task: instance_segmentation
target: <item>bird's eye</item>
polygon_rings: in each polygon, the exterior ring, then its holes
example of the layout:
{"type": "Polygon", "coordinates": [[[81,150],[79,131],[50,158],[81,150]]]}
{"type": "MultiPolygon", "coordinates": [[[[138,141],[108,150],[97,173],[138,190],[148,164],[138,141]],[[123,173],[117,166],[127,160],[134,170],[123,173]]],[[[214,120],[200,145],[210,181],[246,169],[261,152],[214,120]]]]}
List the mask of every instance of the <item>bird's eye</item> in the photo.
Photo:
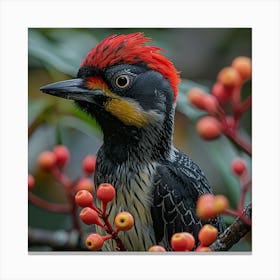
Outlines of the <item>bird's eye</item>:
{"type": "Polygon", "coordinates": [[[116,86],[122,89],[123,89],[129,86],[130,82],[130,78],[129,75],[124,74],[120,74],[122,75],[117,76],[115,80],[115,82],[116,86]]]}

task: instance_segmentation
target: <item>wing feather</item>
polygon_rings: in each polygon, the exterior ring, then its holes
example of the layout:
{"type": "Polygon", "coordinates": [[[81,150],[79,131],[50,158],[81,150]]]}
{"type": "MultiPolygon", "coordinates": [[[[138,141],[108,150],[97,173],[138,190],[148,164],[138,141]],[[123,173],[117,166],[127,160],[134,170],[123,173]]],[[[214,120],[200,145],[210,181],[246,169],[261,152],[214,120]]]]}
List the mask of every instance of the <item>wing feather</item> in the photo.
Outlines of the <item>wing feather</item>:
{"type": "MultiPolygon", "coordinates": [[[[195,210],[196,206],[196,202],[199,196],[206,193],[212,193],[212,189],[205,176],[197,164],[196,164],[186,155],[174,149],[170,160],[158,166],[154,184],[155,188],[154,190],[153,205],[151,210],[154,224],[154,228],[157,242],[163,245],[170,250],[170,246],[169,242],[172,235],[177,232],[187,231],[193,234],[197,240],[198,233],[203,224],[196,214],[195,210]]],[[[220,232],[223,228],[223,223],[220,218],[217,218],[207,222],[209,222],[218,227],[220,232]]]]}

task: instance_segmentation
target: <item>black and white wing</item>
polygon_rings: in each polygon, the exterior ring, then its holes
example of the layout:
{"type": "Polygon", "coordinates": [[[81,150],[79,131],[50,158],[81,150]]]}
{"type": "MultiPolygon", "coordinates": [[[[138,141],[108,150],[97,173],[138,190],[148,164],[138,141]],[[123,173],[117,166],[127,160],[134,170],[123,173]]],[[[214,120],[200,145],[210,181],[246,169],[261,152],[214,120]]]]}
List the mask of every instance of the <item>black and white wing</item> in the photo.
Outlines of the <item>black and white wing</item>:
{"type": "MultiPolygon", "coordinates": [[[[193,234],[197,240],[198,233],[200,229],[205,222],[202,222],[196,214],[196,203],[199,196],[206,193],[212,193],[212,189],[200,168],[186,155],[174,149],[171,159],[157,168],[157,175],[155,179],[154,186],[155,186],[153,200],[152,215],[157,243],[163,244],[166,248],[170,248],[169,242],[172,235],[177,232],[187,231],[193,234]]],[[[219,229],[219,231],[223,231],[223,223],[219,216],[218,218],[208,221],[219,229]]]]}

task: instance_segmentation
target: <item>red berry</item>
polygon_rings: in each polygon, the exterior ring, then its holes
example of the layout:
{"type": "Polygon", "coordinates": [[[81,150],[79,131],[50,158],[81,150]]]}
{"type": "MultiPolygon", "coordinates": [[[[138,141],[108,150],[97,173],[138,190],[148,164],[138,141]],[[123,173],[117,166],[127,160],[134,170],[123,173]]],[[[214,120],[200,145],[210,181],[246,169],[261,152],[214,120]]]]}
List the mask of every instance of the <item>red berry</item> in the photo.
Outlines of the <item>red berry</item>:
{"type": "Polygon", "coordinates": [[[219,73],[217,78],[218,82],[222,83],[224,86],[231,87],[235,87],[241,84],[241,78],[239,74],[235,68],[231,67],[224,67],[219,73]]]}
{"type": "Polygon", "coordinates": [[[66,146],[61,145],[57,145],[53,150],[54,154],[56,155],[57,165],[59,165],[61,167],[65,166],[67,162],[68,162],[70,158],[70,153],[66,146]]]}
{"type": "Polygon", "coordinates": [[[198,132],[201,137],[207,140],[211,140],[215,139],[219,137],[222,131],[222,127],[220,122],[214,117],[210,116],[206,116],[199,119],[199,121],[197,123],[196,128],[198,132]]]}
{"type": "Polygon", "coordinates": [[[28,190],[31,190],[35,185],[35,180],[33,176],[29,174],[28,175],[28,190]]]}
{"type": "Polygon", "coordinates": [[[55,156],[54,152],[48,151],[44,151],[38,156],[38,160],[37,161],[40,168],[44,170],[48,171],[53,168],[56,164],[56,154],[55,156]]]}
{"type": "Polygon", "coordinates": [[[231,166],[232,172],[238,176],[240,176],[244,174],[247,170],[247,162],[246,164],[245,160],[238,158],[239,159],[235,159],[232,163],[231,166]]]}
{"type": "Polygon", "coordinates": [[[194,87],[195,88],[191,88],[189,92],[188,91],[187,96],[188,98],[190,103],[199,109],[205,110],[204,97],[207,95],[202,89],[194,87]]]}
{"type": "Polygon", "coordinates": [[[97,251],[101,249],[104,243],[104,240],[101,235],[94,233],[92,233],[86,238],[85,243],[86,247],[90,250],[93,251],[97,251]]]}
{"type": "Polygon", "coordinates": [[[155,246],[151,246],[148,251],[151,252],[165,252],[166,250],[163,246],[157,245],[153,245],[155,246]]]}
{"type": "Polygon", "coordinates": [[[241,56],[239,56],[234,59],[232,63],[232,67],[238,72],[242,80],[244,81],[250,78],[252,74],[252,70],[251,59],[247,57],[241,56]]]}
{"type": "Polygon", "coordinates": [[[81,190],[77,192],[75,196],[75,201],[79,206],[84,207],[90,207],[93,203],[93,197],[91,193],[86,190],[81,190]]]}
{"type": "Polygon", "coordinates": [[[175,233],[171,238],[171,246],[174,251],[189,251],[193,249],[195,244],[195,240],[192,234],[191,234],[187,232],[182,232],[178,233],[175,233]]]}
{"type": "Polygon", "coordinates": [[[100,184],[97,190],[96,194],[97,198],[103,202],[103,203],[107,203],[113,200],[115,196],[115,192],[116,192],[114,187],[110,184],[106,183],[101,183],[103,184],[100,184]]]}
{"type": "Polygon", "coordinates": [[[102,227],[105,225],[100,221],[100,220],[98,215],[96,211],[89,207],[84,207],[80,213],[80,217],[83,222],[88,225],[94,225],[92,224],[98,225],[102,227]]]}
{"type": "Polygon", "coordinates": [[[218,229],[213,226],[209,224],[205,224],[200,230],[198,236],[198,238],[201,244],[200,245],[204,246],[208,246],[214,242],[217,239],[218,235],[218,229]]]}
{"type": "Polygon", "coordinates": [[[122,231],[127,231],[133,227],[134,225],[134,219],[132,215],[128,212],[124,212],[126,211],[118,213],[116,217],[114,222],[117,228],[118,229],[122,231]]]}
{"type": "Polygon", "coordinates": [[[217,214],[223,213],[229,206],[229,202],[227,198],[223,195],[216,195],[214,198],[213,206],[217,214]]]}
{"type": "Polygon", "coordinates": [[[216,209],[214,207],[214,197],[216,197],[212,194],[204,194],[199,197],[197,201],[197,205],[196,212],[199,217],[204,220],[207,220],[213,218],[217,215],[216,209]]]}
{"type": "Polygon", "coordinates": [[[82,190],[86,190],[90,192],[91,194],[94,190],[94,185],[93,181],[89,178],[82,178],[77,182],[76,187],[76,191],[82,190]]]}
{"type": "Polygon", "coordinates": [[[92,174],[95,170],[96,162],[96,157],[93,155],[87,155],[84,159],[82,163],[82,167],[84,172],[88,174],[92,174]]]}
{"type": "Polygon", "coordinates": [[[221,83],[220,82],[216,82],[213,86],[211,91],[214,97],[215,97],[221,102],[225,102],[229,100],[232,94],[232,88],[228,87],[227,87],[221,83]]]}
{"type": "Polygon", "coordinates": [[[211,249],[208,247],[201,246],[197,247],[198,248],[194,251],[199,252],[211,252],[211,249]]]}

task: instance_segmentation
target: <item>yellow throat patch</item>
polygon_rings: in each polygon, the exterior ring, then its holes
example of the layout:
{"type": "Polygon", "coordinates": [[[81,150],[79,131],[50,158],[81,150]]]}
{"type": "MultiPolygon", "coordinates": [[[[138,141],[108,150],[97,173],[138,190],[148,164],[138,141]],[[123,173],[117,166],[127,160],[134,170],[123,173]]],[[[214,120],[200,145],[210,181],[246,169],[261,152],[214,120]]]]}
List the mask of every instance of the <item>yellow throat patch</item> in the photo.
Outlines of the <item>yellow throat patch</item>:
{"type": "Polygon", "coordinates": [[[126,125],[131,126],[142,127],[146,125],[154,119],[156,118],[156,113],[152,111],[149,113],[145,112],[132,100],[127,99],[120,96],[110,91],[108,87],[104,81],[99,77],[90,77],[87,81],[88,88],[93,89],[97,89],[102,90],[105,94],[111,98],[105,105],[105,109],[121,121],[126,125]]]}

